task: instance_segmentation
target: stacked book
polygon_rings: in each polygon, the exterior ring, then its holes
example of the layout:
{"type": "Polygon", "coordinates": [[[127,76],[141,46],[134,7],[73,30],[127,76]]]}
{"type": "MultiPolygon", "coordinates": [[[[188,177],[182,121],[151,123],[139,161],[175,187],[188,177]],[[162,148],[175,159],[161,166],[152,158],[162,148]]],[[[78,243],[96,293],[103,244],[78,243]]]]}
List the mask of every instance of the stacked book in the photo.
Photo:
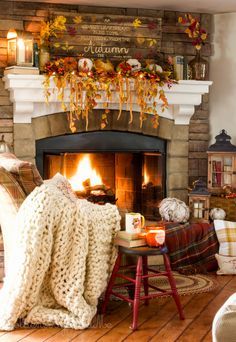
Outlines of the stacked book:
{"type": "Polygon", "coordinates": [[[19,75],[39,75],[39,69],[36,67],[31,67],[13,66],[9,66],[11,67],[6,67],[4,71],[4,75],[12,74],[19,75]]]}
{"type": "Polygon", "coordinates": [[[134,247],[138,247],[146,245],[146,240],[144,237],[140,237],[140,234],[132,233],[128,233],[125,231],[119,231],[116,237],[115,236],[114,244],[117,245],[130,248],[134,247]]]}

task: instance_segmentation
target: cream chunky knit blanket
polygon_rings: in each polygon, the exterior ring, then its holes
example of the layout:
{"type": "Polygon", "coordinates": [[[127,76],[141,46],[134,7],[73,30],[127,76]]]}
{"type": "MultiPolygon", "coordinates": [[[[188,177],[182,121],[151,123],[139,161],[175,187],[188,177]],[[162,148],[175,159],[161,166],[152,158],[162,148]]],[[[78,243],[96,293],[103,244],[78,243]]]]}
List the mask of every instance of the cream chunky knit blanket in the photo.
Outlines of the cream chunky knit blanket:
{"type": "Polygon", "coordinates": [[[90,203],[85,200],[78,200],[73,194],[62,177],[57,176],[34,190],[26,199],[19,210],[17,219],[16,240],[14,254],[0,294],[0,330],[12,330],[20,317],[27,324],[57,325],[66,328],[83,329],[89,326],[95,314],[99,296],[105,289],[109,275],[115,261],[116,251],[112,244],[112,240],[115,234],[120,228],[120,218],[117,208],[113,205],[108,204],[101,206],[90,203]]]}

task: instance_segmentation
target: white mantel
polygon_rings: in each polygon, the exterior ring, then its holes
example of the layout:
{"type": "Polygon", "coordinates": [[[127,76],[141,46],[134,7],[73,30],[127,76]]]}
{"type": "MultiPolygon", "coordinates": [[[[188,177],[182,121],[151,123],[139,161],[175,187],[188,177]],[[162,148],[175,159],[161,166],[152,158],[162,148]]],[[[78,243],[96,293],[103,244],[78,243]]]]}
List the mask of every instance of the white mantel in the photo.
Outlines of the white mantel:
{"type": "MultiPolygon", "coordinates": [[[[61,104],[57,97],[56,91],[53,93],[54,84],[51,80],[49,91],[52,93],[48,104],[45,103],[44,90],[43,83],[44,79],[44,75],[19,75],[9,74],[4,77],[5,84],[5,88],[10,91],[10,99],[13,103],[14,123],[31,123],[31,119],[37,117],[62,112],[61,104]]],[[[178,84],[173,85],[169,90],[168,86],[164,88],[166,96],[170,107],[162,113],[158,113],[163,117],[174,120],[175,124],[180,124],[184,125],[189,124],[190,119],[193,114],[195,109],[194,106],[200,104],[201,102],[202,95],[209,92],[209,86],[213,83],[209,81],[180,80],[178,84]]],[[[119,99],[118,94],[114,93],[112,100],[109,104],[109,109],[119,109],[119,99]]],[[[102,97],[98,102],[97,108],[103,108],[103,104],[106,98],[102,97]]],[[[133,111],[139,111],[138,105],[136,105],[134,99],[133,111]]],[[[69,88],[65,92],[65,98],[69,100],[69,88]]],[[[124,106],[124,110],[127,110],[126,106],[124,106]]]]}

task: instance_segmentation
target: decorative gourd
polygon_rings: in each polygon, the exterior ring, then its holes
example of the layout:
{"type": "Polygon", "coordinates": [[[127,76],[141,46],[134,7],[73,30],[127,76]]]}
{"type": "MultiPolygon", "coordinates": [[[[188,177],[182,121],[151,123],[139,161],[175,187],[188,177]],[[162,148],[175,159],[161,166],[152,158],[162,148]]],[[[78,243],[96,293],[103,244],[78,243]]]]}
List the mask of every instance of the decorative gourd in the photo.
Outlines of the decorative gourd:
{"type": "Polygon", "coordinates": [[[223,209],[219,208],[213,208],[212,210],[211,208],[210,215],[211,219],[213,220],[217,219],[224,220],[226,216],[226,212],[223,209]]]}
{"type": "Polygon", "coordinates": [[[131,67],[132,69],[132,71],[139,71],[141,68],[141,63],[136,59],[128,59],[127,62],[131,67]]]}
{"type": "Polygon", "coordinates": [[[93,67],[93,63],[91,59],[87,58],[81,58],[78,62],[78,70],[83,72],[87,72],[91,71],[93,67]]]}
{"type": "Polygon", "coordinates": [[[105,62],[100,59],[97,59],[94,63],[95,67],[98,73],[99,71],[99,73],[106,72],[112,72],[114,71],[114,67],[112,63],[108,60],[105,62]]]}
{"type": "Polygon", "coordinates": [[[159,206],[159,212],[163,220],[176,222],[183,223],[188,221],[190,213],[189,207],[182,201],[176,198],[166,198],[161,201],[161,202],[159,206]]]}
{"type": "Polygon", "coordinates": [[[149,64],[148,67],[149,70],[152,71],[162,73],[163,71],[162,67],[160,65],[156,64],[149,64]]]}

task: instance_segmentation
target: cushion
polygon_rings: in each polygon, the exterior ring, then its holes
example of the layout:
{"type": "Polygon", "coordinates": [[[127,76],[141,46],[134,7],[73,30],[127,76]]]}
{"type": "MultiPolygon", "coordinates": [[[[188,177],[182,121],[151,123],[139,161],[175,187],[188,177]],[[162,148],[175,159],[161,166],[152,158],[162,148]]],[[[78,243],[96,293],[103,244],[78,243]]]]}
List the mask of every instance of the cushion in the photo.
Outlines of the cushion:
{"type": "Polygon", "coordinates": [[[234,295],[231,295],[218,311],[215,316],[213,322],[212,329],[212,333],[213,341],[216,342],[231,342],[236,341],[236,331],[235,327],[236,317],[236,293],[232,294],[234,295]]]}
{"type": "Polygon", "coordinates": [[[13,175],[4,168],[3,169],[0,165],[0,178],[1,206],[1,210],[2,212],[2,207],[8,202],[17,211],[23,202],[26,197],[26,196],[20,185],[13,175]],[[8,194],[6,195],[7,197],[5,202],[4,198],[5,199],[4,194],[8,194]],[[8,197],[9,201],[7,199],[8,197]]]}
{"type": "Polygon", "coordinates": [[[0,204],[1,202],[0,211],[0,222],[4,243],[4,259],[5,269],[7,269],[9,260],[12,253],[12,248],[15,236],[14,232],[15,226],[15,221],[17,213],[19,208],[23,202],[25,200],[26,196],[20,185],[11,173],[10,173],[4,168],[0,167],[0,204]]]}
{"type": "Polygon", "coordinates": [[[12,173],[22,187],[26,195],[30,194],[34,189],[36,186],[40,186],[43,182],[43,180],[40,175],[35,165],[29,162],[20,160],[14,155],[10,153],[4,153],[0,154],[0,166],[4,168],[8,171],[12,173]]]}
{"type": "Polygon", "coordinates": [[[223,220],[214,220],[214,225],[217,237],[218,240],[220,245],[219,249],[219,253],[220,255],[229,256],[236,256],[236,222],[227,221],[223,220]]]}
{"type": "Polygon", "coordinates": [[[217,272],[218,275],[236,274],[236,256],[233,257],[229,256],[225,256],[217,254],[215,254],[215,256],[217,260],[219,268],[219,269],[217,272]]]}

